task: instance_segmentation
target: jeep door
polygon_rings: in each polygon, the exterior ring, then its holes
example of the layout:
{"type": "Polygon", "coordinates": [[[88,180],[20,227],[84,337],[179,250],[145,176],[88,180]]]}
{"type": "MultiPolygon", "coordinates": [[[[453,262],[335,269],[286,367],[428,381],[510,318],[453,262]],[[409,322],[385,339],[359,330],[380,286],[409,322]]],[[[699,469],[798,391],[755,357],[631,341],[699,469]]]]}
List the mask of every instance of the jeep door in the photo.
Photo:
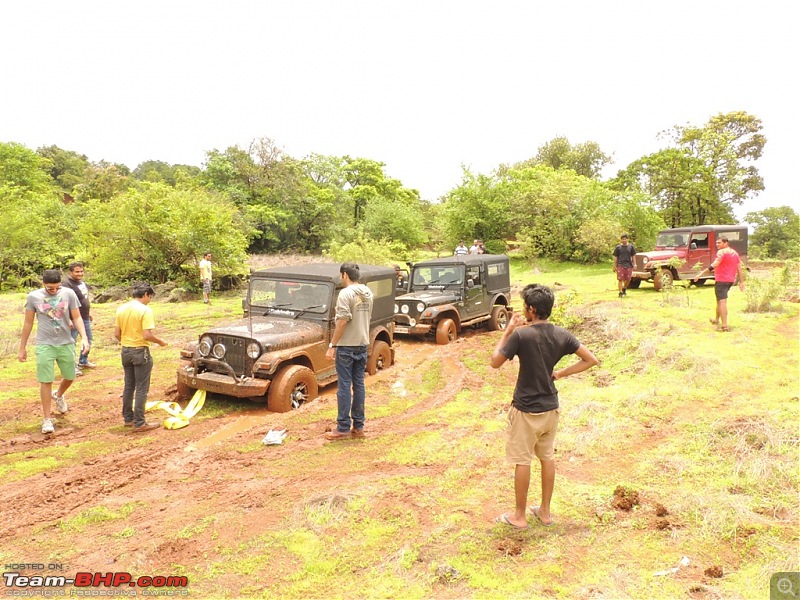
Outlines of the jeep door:
{"type": "Polygon", "coordinates": [[[696,273],[705,268],[713,261],[715,251],[709,232],[693,232],[690,237],[685,264],[680,267],[681,273],[691,274],[696,273]]]}
{"type": "Polygon", "coordinates": [[[492,309],[488,304],[488,300],[485,282],[481,268],[481,265],[470,265],[466,267],[465,289],[465,313],[467,318],[472,318],[487,314],[492,309]]]}

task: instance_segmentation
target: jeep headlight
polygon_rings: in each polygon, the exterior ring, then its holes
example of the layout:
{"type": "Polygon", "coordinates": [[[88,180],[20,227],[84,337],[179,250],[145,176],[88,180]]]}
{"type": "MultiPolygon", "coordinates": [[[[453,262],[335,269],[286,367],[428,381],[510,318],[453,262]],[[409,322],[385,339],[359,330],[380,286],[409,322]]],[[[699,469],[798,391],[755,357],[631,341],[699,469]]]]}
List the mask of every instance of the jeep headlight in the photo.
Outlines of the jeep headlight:
{"type": "Polygon", "coordinates": [[[226,351],[226,348],[222,343],[218,343],[213,346],[212,351],[213,356],[218,359],[222,359],[225,355],[226,351]]]}
{"type": "Polygon", "coordinates": [[[418,313],[419,312],[420,313],[425,310],[425,305],[423,302],[419,302],[416,307],[418,313]]]}
{"type": "Polygon", "coordinates": [[[199,353],[202,357],[207,357],[211,352],[213,345],[213,338],[210,336],[203,336],[200,341],[198,349],[199,353]]]}
{"type": "Polygon", "coordinates": [[[407,304],[403,304],[401,307],[401,312],[404,314],[408,314],[409,312],[409,307],[407,304]]]}
{"type": "Polygon", "coordinates": [[[649,261],[648,257],[644,256],[646,257],[643,257],[643,264],[647,264],[649,261]]]}
{"type": "Polygon", "coordinates": [[[394,307],[394,312],[396,315],[399,311],[399,309],[398,304],[395,304],[394,307]]]}
{"type": "Polygon", "coordinates": [[[260,345],[256,342],[252,342],[247,345],[246,350],[248,357],[255,360],[260,356],[261,352],[260,345]]]}

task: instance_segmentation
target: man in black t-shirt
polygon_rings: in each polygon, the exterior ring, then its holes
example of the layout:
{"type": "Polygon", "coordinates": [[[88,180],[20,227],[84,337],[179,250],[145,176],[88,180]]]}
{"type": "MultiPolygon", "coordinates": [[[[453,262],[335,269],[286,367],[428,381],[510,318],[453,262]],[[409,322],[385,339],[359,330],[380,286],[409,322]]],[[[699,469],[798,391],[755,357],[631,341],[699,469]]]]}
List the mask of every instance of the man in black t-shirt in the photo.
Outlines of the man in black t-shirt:
{"type": "Polygon", "coordinates": [[[491,366],[497,368],[518,355],[520,366],[511,408],[508,414],[508,435],[505,458],[515,466],[515,511],[497,516],[497,522],[521,529],[527,528],[526,506],[531,474],[531,463],[534,455],[540,460],[542,495],[540,504],[531,508],[531,513],[545,526],[554,525],[549,509],[555,481],[554,442],[560,413],[558,395],[553,381],[586,370],[598,364],[596,357],[568,331],[548,322],[554,302],[554,295],[551,289],[539,284],[530,284],[523,289],[524,315],[516,314],[508,324],[491,357],[491,366]],[[554,372],[555,365],[568,354],[576,354],[580,360],[554,372]]]}
{"type": "Polygon", "coordinates": [[[613,269],[617,275],[619,293],[619,297],[625,297],[627,288],[630,283],[634,266],[633,261],[636,251],[633,245],[628,243],[628,234],[623,234],[620,239],[621,243],[614,248],[613,255],[613,269]]]}

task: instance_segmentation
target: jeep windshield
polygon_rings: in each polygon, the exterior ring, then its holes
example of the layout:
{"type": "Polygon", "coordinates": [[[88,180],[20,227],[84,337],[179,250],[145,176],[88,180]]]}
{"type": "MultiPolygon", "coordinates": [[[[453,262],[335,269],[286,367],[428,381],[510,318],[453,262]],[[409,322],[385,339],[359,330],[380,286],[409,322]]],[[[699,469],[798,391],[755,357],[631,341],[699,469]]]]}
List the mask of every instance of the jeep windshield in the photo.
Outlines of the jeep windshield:
{"type": "Polygon", "coordinates": [[[426,289],[430,286],[439,286],[444,287],[450,285],[461,285],[463,281],[464,269],[462,265],[433,265],[414,268],[412,275],[412,290],[426,289]]]}
{"type": "Polygon", "coordinates": [[[688,233],[684,234],[678,233],[660,233],[657,238],[656,245],[658,247],[685,247],[687,244],[688,233]]]}
{"type": "Polygon", "coordinates": [[[297,316],[302,313],[322,314],[328,312],[328,305],[331,295],[331,286],[325,283],[292,281],[273,279],[258,278],[251,280],[249,294],[249,301],[251,309],[257,313],[259,309],[263,309],[263,314],[283,314],[297,316]]]}

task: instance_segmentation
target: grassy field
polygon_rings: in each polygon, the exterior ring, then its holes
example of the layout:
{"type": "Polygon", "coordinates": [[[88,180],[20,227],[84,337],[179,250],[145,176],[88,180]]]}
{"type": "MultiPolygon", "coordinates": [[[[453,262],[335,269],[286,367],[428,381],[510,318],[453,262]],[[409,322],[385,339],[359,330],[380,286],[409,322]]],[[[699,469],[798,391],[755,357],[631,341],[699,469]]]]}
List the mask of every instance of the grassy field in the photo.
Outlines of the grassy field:
{"type": "MultiPolygon", "coordinates": [[[[513,263],[514,286],[537,281],[556,288],[561,310],[555,313],[600,358],[602,366],[558,383],[563,413],[557,441],[554,527],[544,528],[531,517],[528,531],[511,531],[493,520],[513,507],[513,470],[504,460],[504,418],[516,376],[516,363],[495,371],[487,364],[499,334],[475,329],[447,347],[401,339],[394,367],[367,381],[367,440],[325,443],[321,435],[336,418],[335,388],[299,411],[276,416],[252,405],[213,397],[188,428],[131,439],[118,423],[121,371],[110,325],[116,303],[93,308],[97,342],[91,357],[103,367],[76,381],[68,433],[45,441],[36,437],[41,421],[33,363],[19,364],[15,358],[24,294],[0,295],[0,498],[5,506],[0,534],[0,561],[65,564],[70,570],[129,571],[137,575],[181,575],[189,578],[189,596],[200,598],[766,598],[772,572],[798,571],[800,378],[798,303],[777,302],[769,312],[745,313],[746,295],[734,289],[729,300],[731,333],[716,332],[708,322],[714,307],[713,285],[657,292],[646,284],[618,300],[611,267],[513,263]],[[268,428],[290,430],[283,447],[264,447],[260,441],[268,428]]],[[[169,399],[179,347],[207,327],[241,314],[239,294],[216,297],[213,305],[153,303],[158,327],[172,346],[156,350],[152,399],[169,399]]],[[[537,504],[538,465],[534,465],[530,504],[537,504]]]]}

